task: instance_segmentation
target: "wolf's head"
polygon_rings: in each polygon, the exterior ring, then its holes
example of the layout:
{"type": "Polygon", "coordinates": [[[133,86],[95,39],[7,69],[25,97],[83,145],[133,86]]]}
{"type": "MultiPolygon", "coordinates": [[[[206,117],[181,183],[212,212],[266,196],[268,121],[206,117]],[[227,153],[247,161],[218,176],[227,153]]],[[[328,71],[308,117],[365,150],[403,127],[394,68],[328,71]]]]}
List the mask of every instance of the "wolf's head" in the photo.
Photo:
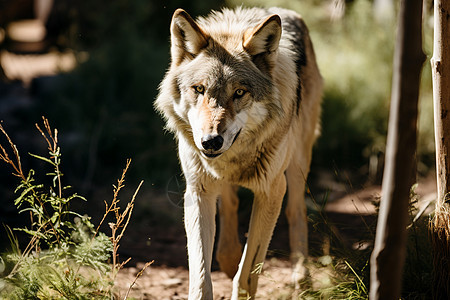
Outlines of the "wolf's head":
{"type": "Polygon", "coordinates": [[[273,98],[275,92],[273,86],[271,72],[276,59],[281,33],[281,21],[279,16],[273,15],[262,17],[256,22],[247,17],[247,23],[239,22],[221,15],[215,15],[207,19],[200,19],[197,24],[184,10],[179,9],[174,13],[171,25],[171,48],[172,64],[165,83],[162,84],[160,97],[165,93],[164,89],[171,89],[171,103],[164,103],[171,108],[164,108],[162,104],[157,102],[159,109],[172,116],[167,116],[171,129],[186,131],[200,152],[207,158],[217,157],[229,149],[238,138],[245,138],[247,133],[260,129],[263,119],[268,117],[269,112],[267,100],[273,98]]]}

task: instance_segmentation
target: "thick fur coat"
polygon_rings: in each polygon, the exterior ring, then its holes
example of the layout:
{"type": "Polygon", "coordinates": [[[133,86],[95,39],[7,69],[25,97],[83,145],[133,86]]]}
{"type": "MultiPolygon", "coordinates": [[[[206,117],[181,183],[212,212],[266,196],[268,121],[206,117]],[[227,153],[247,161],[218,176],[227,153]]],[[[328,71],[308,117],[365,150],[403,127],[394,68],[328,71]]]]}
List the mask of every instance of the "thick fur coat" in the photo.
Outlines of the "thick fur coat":
{"type": "Polygon", "coordinates": [[[319,123],[322,81],[306,25],[297,13],[279,8],[238,8],[234,10],[225,9],[195,21],[183,10],[179,9],[174,13],[171,25],[171,66],[161,84],[155,106],[165,119],[169,130],[173,131],[178,142],[180,163],[186,180],[185,205],[185,222],[188,244],[190,283],[189,299],[212,299],[212,286],[210,272],[215,232],[215,218],[217,202],[219,198],[220,228],[217,256],[221,269],[233,278],[232,299],[255,296],[258,277],[256,270],[262,266],[288,185],[288,200],[286,210],[290,228],[291,259],[293,266],[293,279],[296,283],[307,274],[303,263],[308,254],[307,240],[306,207],[304,201],[304,190],[310,164],[313,144],[320,130],[319,123]],[[237,186],[243,186],[253,191],[254,200],[246,245],[242,251],[237,231],[237,186]]]}

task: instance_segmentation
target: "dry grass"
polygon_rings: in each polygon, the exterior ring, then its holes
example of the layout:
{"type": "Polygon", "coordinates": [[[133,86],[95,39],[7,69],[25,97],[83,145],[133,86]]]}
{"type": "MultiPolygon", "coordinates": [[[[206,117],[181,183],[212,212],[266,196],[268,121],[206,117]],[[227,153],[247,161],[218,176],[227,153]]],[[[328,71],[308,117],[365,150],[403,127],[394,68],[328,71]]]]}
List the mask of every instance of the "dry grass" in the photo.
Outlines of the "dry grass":
{"type": "Polygon", "coordinates": [[[430,223],[430,234],[432,242],[433,252],[434,278],[433,283],[434,299],[450,299],[450,265],[449,261],[450,255],[450,209],[448,203],[444,203],[437,208],[434,217],[430,223]]]}

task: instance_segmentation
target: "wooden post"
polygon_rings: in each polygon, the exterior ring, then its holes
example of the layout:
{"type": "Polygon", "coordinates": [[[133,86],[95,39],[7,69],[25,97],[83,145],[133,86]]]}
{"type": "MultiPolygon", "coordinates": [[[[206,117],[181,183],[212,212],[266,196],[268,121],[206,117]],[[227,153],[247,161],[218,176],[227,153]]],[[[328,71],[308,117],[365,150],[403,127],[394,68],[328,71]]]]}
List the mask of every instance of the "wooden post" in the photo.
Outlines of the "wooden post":
{"type": "Polygon", "coordinates": [[[421,68],[425,60],[425,56],[422,50],[422,0],[402,0],[398,23],[398,28],[394,58],[394,66],[388,134],[386,150],[386,160],[382,186],[382,195],[374,249],[371,258],[370,299],[396,300],[400,299],[402,275],[406,249],[406,228],[408,220],[408,210],[410,189],[415,179],[415,156],[416,152],[418,100],[421,68]]]}
{"type": "Polygon", "coordinates": [[[431,64],[433,77],[433,87],[435,130],[436,158],[437,184],[437,199],[435,211],[435,215],[430,225],[433,248],[434,278],[433,297],[436,299],[450,299],[450,207],[449,199],[450,185],[449,173],[450,169],[450,98],[450,0],[435,0],[434,5],[434,43],[433,56],[431,60],[431,64]]]}

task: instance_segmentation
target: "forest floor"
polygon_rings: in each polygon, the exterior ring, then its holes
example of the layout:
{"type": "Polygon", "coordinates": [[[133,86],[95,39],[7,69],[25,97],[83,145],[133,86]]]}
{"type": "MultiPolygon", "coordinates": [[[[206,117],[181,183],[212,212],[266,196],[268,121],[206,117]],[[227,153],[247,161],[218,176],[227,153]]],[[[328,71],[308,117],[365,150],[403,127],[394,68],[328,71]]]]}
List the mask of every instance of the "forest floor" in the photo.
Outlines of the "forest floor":
{"type": "MultiPolygon", "coordinates": [[[[129,297],[133,299],[187,299],[188,293],[188,271],[186,265],[185,235],[182,226],[166,226],[164,229],[153,224],[149,233],[149,226],[141,230],[133,230],[132,234],[128,233],[127,239],[123,246],[125,255],[133,256],[132,266],[127,267],[120,271],[115,282],[121,300],[129,289],[129,297]],[[156,261],[151,266],[147,268],[130,289],[138,274],[144,265],[145,258],[156,261]],[[151,235],[151,242],[146,246],[136,246],[142,243],[142,231],[151,235]]],[[[380,198],[381,188],[377,186],[371,186],[350,194],[340,193],[332,193],[321,214],[326,220],[326,227],[331,228],[334,237],[342,242],[342,246],[354,251],[370,251],[373,245],[374,230],[376,222],[376,204],[380,198]]],[[[300,291],[295,291],[291,283],[291,271],[288,255],[288,225],[283,213],[278,221],[263,270],[259,280],[257,295],[259,299],[299,299],[300,291]]],[[[332,286],[336,271],[334,263],[340,258],[343,251],[330,247],[330,240],[329,235],[319,228],[318,223],[314,224],[314,211],[309,217],[311,222],[309,235],[311,260],[309,267],[311,285],[316,290],[332,286]]],[[[218,269],[218,263],[214,261],[212,276],[214,295],[214,299],[229,299],[231,295],[232,281],[218,269]]],[[[431,200],[435,194],[435,182],[433,178],[428,178],[421,181],[416,190],[419,200],[417,204],[417,212],[424,206],[429,206],[428,211],[432,210],[431,200]]],[[[306,201],[311,205],[311,199],[306,201]]]]}

